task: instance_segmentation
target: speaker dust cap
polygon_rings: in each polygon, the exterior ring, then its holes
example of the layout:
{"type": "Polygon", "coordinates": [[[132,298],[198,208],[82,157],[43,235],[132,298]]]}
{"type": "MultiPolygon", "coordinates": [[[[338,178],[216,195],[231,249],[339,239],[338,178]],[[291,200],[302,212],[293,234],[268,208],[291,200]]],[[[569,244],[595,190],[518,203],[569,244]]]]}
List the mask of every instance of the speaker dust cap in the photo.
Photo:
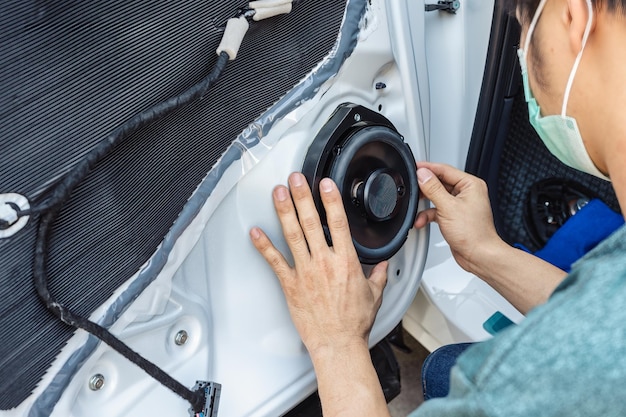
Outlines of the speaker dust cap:
{"type": "Polygon", "coordinates": [[[335,181],[342,196],[354,244],[361,263],[374,264],[390,258],[400,249],[413,225],[417,211],[418,197],[418,187],[415,161],[410,149],[390,121],[381,115],[363,107],[352,104],[342,104],[335,112],[313,141],[305,159],[303,171],[311,187],[317,208],[326,232],[327,239],[331,245],[325,214],[319,193],[319,183],[322,178],[329,177],[335,181]]]}

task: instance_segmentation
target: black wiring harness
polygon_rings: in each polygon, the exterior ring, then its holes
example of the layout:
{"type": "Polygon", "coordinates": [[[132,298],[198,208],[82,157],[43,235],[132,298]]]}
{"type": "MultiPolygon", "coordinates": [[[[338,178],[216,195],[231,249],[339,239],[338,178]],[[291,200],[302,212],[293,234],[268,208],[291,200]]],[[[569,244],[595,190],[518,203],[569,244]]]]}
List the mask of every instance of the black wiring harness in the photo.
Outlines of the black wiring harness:
{"type": "Polygon", "coordinates": [[[225,52],[221,52],[210,74],[202,80],[179,95],[166,100],[133,116],[106,136],[78,162],[54,189],[50,198],[38,207],[18,212],[19,216],[41,214],[34,253],[33,278],[36,291],[47,308],[63,322],[76,328],[82,329],[93,335],[134,363],[159,382],[189,402],[195,413],[199,413],[204,409],[206,401],[204,389],[191,390],[172,377],[156,365],[143,357],[102,326],[79,315],[57,301],[50,291],[48,285],[47,265],[51,227],[64,204],[68,201],[73,190],[102,159],[108,155],[122,143],[139,130],[168,115],[180,108],[203,97],[223,72],[229,60],[229,55],[225,52]]]}
{"type": "Polygon", "coordinates": [[[40,215],[33,262],[33,281],[38,295],[48,310],[66,324],[85,331],[101,340],[139,367],[163,385],[189,402],[191,406],[190,412],[197,416],[202,416],[215,405],[220,395],[213,389],[220,385],[198,381],[193,389],[189,389],[153,363],[143,357],[128,346],[106,328],[76,313],[62,304],[51,294],[48,283],[48,273],[47,268],[51,228],[63,206],[69,199],[76,186],[81,183],[96,165],[139,130],[183,107],[203,97],[215,83],[223,72],[229,60],[234,59],[249,23],[279,14],[290,13],[291,5],[285,8],[289,0],[280,2],[257,3],[256,8],[266,8],[261,11],[247,7],[238,9],[235,18],[229,20],[229,24],[242,18],[247,22],[237,28],[233,25],[235,34],[226,26],[224,38],[229,38],[225,46],[221,44],[218,48],[218,58],[211,71],[205,78],[182,93],[157,104],[133,116],[102,139],[69,171],[53,189],[49,198],[38,206],[20,211],[17,205],[9,203],[19,217],[34,215],[40,215]]]}

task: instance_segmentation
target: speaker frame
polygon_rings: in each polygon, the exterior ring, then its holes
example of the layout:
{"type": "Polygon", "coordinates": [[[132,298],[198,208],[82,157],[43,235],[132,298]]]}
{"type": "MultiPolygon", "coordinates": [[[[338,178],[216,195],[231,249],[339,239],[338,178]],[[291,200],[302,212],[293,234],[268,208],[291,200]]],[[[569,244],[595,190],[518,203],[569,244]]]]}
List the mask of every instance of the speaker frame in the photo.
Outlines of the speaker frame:
{"type": "MultiPolygon", "coordinates": [[[[404,142],[404,138],[390,121],[382,115],[364,107],[353,103],[343,103],[335,110],[326,123],[319,131],[308,150],[303,165],[302,171],[308,181],[324,230],[328,244],[332,246],[332,241],[328,230],[326,217],[319,190],[319,182],[326,177],[334,179],[343,197],[344,205],[348,204],[351,198],[345,194],[352,190],[346,190],[342,183],[331,175],[334,163],[344,145],[348,145],[351,139],[367,128],[374,127],[382,127],[387,129],[389,133],[381,142],[395,149],[403,162],[406,176],[404,192],[409,201],[404,218],[397,232],[384,246],[375,248],[369,247],[358,241],[353,236],[353,240],[360,262],[364,264],[375,264],[392,257],[402,246],[408,237],[408,233],[413,226],[417,212],[419,193],[416,171],[416,163],[410,147],[404,142]],[[397,136],[397,141],[392,138],[393,134],[397,136]]],[[[368,145],[375,142],[358,138],[356,146],[368,145]]]]}

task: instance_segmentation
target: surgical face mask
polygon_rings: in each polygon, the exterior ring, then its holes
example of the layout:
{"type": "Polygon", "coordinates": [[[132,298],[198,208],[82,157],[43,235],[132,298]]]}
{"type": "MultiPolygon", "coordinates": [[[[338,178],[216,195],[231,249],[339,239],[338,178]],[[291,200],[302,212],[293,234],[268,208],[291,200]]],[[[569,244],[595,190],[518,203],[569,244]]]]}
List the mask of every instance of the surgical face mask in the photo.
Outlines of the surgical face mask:
{"type": "Polygon", "coordinates": [[[550,152],[563,163],[573,168],[600,178],[610,181],[607,177],[598,170],[591,159],[585,147],[575,119],[566,115],[567,106],[574,78],[577,70],[591,29],[593,13],[591,1],[587,0],[589,18],[583,37],[581,50],[577,56],[566,86],[561,114],[542,117],[539,106],[531,91],[528,78],[527,55],[531,37],[535,29],[539,17],[547,1],[541,0],[536,12],[530,24],[523,49],[518,49],[518,54],[522,71],[525,97],[528,105],[530,122],[550,152]]]}

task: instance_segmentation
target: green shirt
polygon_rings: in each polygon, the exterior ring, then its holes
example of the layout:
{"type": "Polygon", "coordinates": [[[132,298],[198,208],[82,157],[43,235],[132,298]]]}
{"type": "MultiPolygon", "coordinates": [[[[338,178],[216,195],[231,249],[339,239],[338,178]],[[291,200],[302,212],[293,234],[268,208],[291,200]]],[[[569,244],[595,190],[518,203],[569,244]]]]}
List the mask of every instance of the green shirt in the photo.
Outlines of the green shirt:
{"type": "Polygon", "coordinates": [[[428,400],[409,417],[495,416],[508,417],[583,416],[626,417],[626,227],[625,225],[575,264],[570,274],[555,291],[547,303],[534,309],[520,325],[510,327],[490,340],[473,346],[460,356],[456,366],[451,370],[451,389],[448,397],[428,400]]]}

